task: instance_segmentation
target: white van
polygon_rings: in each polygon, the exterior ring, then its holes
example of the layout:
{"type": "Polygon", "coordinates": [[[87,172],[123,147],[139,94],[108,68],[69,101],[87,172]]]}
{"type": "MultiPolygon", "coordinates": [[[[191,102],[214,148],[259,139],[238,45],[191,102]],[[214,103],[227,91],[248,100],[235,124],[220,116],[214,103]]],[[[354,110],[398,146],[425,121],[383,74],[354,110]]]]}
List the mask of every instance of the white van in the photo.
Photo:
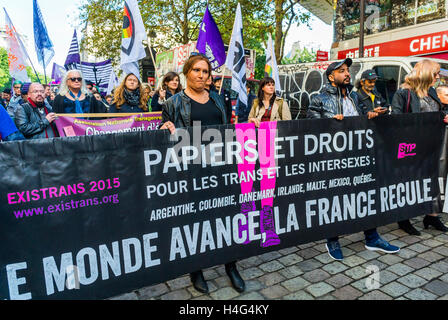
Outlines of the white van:
{"type": "MultiPolygon", "coordinates": [[[[288,65],[279,65],[279,72],[282,91],[282,97],[288,101],[291,111],[293,119],[305,118],[309,106],[312,98],[319,93],[323,86],[328,82],[325,72],[330,64],[338,60],[332,61],[318,62],[288,65]]],[[[352,85],[360,77],[363,71],[373,68],[379,77],[377,81],[376,88],[390,104],[393,97],[400,85],[404,82],[405,77],[413,68],[418,61],[426,59],[422,57],[378,57],[376,58],[365,58],[353,59],[353,64],[350,68],[350,72],[352,77],[352,85]]],[[[448,60],[432,59],[441,65],[441,74],[442,82],[448,84],[448,60]]]]}

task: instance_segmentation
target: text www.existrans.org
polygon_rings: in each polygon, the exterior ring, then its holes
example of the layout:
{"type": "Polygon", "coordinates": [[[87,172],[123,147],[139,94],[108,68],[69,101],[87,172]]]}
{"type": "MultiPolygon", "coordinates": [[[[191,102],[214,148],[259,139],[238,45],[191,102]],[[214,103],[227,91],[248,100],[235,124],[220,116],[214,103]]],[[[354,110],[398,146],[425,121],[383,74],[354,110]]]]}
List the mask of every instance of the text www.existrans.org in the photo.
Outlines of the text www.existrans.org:
{"type": "Polygon", "coordinates": [[[14,215],[17,219],[23,219],[28,217],[45,215],[48,214],[56,214],[78,209],[89,207],[99,206],[107,204],[119,204],[119,195],[117,194],[105,196],[101,199],[97,198],[92,198],[81,200],[73,200],[65,202],[63,201],[57,204],[53,204],[46,207],[39,207],[21,210],[13,211],[14,215]]]}

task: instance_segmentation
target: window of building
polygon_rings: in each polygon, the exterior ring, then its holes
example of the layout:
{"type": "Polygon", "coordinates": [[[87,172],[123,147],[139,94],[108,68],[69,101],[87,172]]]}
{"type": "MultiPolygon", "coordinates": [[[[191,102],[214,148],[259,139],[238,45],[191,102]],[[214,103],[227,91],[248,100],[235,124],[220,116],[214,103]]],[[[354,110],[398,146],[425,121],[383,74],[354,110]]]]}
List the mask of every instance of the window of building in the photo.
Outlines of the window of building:
{"type": "Polygon", "coordinates": [[[376,66],[373,68],[378,76],[376,84],[376,88],[387,101],[390,104],[394,95],[398,88],[400,79],[399,80],[400,74],[400,66],[376,66]]]}
{"type": "MultiPolygon", "coordinates": [[[[409,26],[445,18],[447,16],[445,0],[364,0],[366,3],[365,35],[374,34],[385,31],[409,26]]],[[[359,4],[359,0],[339,0],[337,4],[336,11],[335,22],[334,20],[336,41],[343,41],[359,37],[360,26],[359,21],[360,17],[359,4]]]]}
{"type": "MultiPolygon", "coordinates": [[[[431,21],[444,18],[446,16],[445,5],[445,0],[419,0],[417,10],[416,9],[417,15],[417,23],[422,23],[431,21]]],[[[415,13],[414,16],[415,18],[415,13]]]]}

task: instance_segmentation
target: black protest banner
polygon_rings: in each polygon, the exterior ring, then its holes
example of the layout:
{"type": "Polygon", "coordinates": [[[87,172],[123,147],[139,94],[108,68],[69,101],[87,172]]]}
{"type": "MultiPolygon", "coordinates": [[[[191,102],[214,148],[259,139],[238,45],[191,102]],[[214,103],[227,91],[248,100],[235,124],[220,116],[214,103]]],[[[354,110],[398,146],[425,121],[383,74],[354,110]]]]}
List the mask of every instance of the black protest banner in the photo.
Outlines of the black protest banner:
{"type": "Polygon", "coordinates": [[[171,279],[192,271],[300,244],[364,230],[432,212],[433,201],[439,194],[438,180],[440,154],[442,149],[445,127],[440,113],[381,117],[371,121],[360,117],[344,119],[340,122],[332,119],[263,123],[259,130],[248,124],[205,128],[196,127],[178,131],[174,139],[165,131],[143,132],[103,136],[74,137],[0,144],[1,202],[0,240],[0,299],[91,299],[106,298],[171,279]]]}

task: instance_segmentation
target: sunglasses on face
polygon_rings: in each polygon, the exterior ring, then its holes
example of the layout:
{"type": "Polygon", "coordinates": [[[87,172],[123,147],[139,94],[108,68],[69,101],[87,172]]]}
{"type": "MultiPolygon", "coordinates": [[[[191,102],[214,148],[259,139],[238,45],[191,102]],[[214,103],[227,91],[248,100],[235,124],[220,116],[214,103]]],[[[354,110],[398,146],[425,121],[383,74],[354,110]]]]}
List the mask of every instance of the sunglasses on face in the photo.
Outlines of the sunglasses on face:
{"type": "Polygon", "coordinates": [[[76,78],[69,78],[70,81],[75,82],[82,82],[82,78],[80,77],[76,78]]]}
{"type": "Polygon", "coordinates": [[[204,57],[208,59],[208,58],[205,54],[198,52],[195,52],[191,53],[190,57],[199,56],[200,56],[204,57]]]}

